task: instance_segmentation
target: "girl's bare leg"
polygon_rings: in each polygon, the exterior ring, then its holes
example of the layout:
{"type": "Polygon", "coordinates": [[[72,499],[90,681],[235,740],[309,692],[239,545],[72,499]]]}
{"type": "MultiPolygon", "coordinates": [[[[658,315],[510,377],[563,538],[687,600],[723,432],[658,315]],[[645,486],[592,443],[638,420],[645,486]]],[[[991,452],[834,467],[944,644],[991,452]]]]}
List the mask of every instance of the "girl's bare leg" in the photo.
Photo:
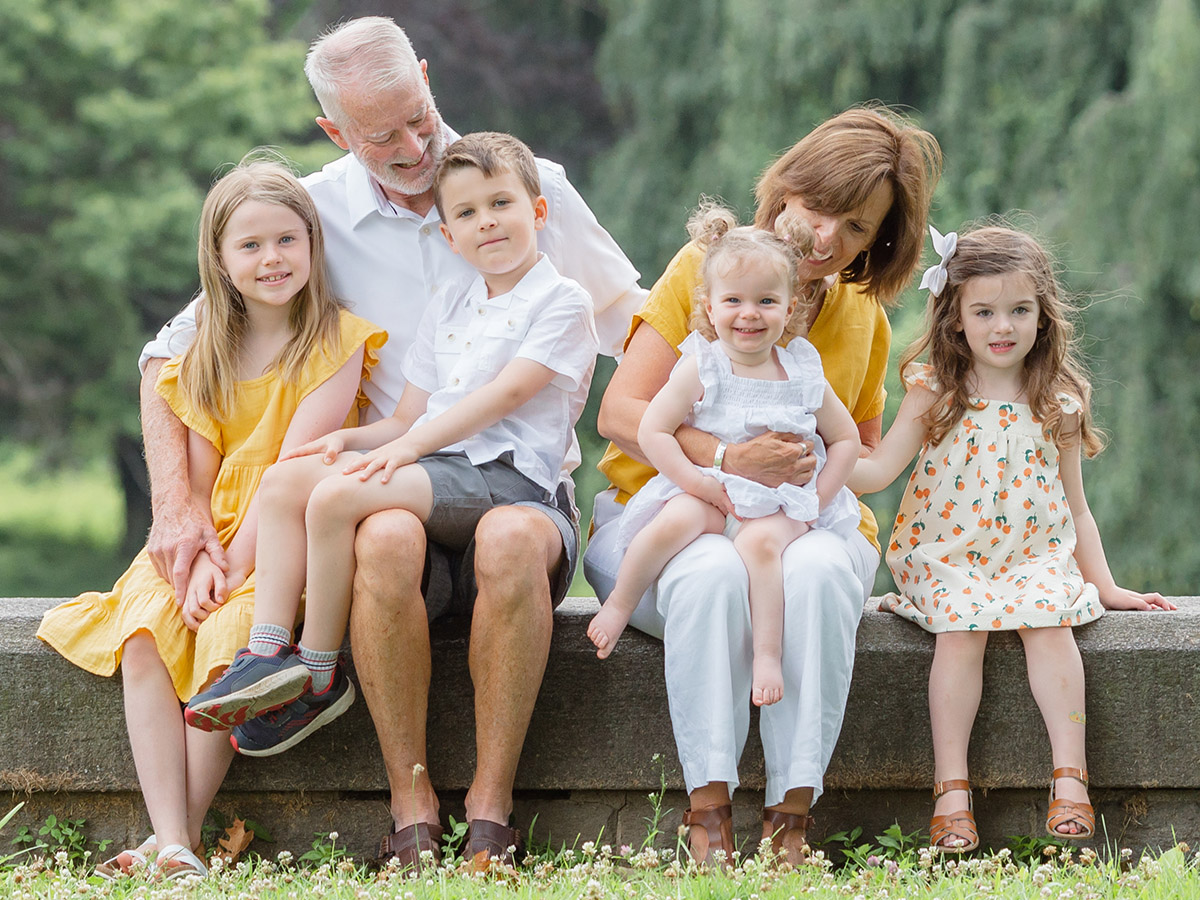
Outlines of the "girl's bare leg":
{"type": "Polygon", "coordinates": [[[433,504],[433,490],[428,474],[419,464],[412,464],[396,469],[387,483],[381,483],[377,475],[363,482],[357,472],[324,480],[312,492],[305,519],[307,532],[307,596],[303,641],[305,648],[316,651],[337,651],[342,644],[348,620],[355,567],[354,545],[358,524],[372,514],[392,509],[406,510],[423,522],[428,520],[433,504]]]}
{"type": "MultiPolygon", "coordinates": [[[[1018,632],[1024,643],[1028,675],[1032,692],[1045,721],[1052,749],[1053,766],[1086,769],[1085,738],[1085,680],[1081,658],[1071,628],[1067,627],[1023,629],[1018,632]]],[[[1056,796],[1082,803],[1088,803],[1087,787],[1073,778],[1061,778],[1055,786],[1056,796]]],[[[1069,822],[1058,826],[1061,834],[1077,834],[1083,829],[1077,822],[1069,822]]]]}
{"type": "Polygon", "coordinates": [[[180,705],[167,669],[160,657],[154,639],[148,632],[140,631],[128,639],[124,646],[121,667],[124,689],[125,716],[138,779],[159,847],[175,843],[189,846],[186,771],[185,725],[180,705]]]}
{"type": "Polygon", "coordinates": [[[320,454],[277,462],[265,472],[257,494],[259,539],[256,546],[254,625],[270,624],[293,630],[300,598],[305,589],[307,541],[305,515],[310,497],[317,485],[326,480],[340,477],[346,463],[360,455],[355,453],[343,453],[331,464],[325,464],[320,454]]]}
{"type": "Polygon", "coordinates": [[[781,658],[784,607],[782,553],[791,542],[810,530],[808,525],[779,513],[743,523],[734,540],[734,545],[747,568],[749,579],[749,599],[754,653],[753,662],[752,700],[757,707],[777,703],[783,696],[783,676],[781,658]]]}
{"type": "Polygon", "coordinates": [[[610,655],[644,593],[673,557],[702,534],[722,532],[725,522],[724,514],[705,501],[686,493],[672,497],[649,523],[635,535],[622,561],[614,588],[599,612],[589,623],[587,634],[597,648],[597,656],[602,659],[610,655]]]}
{"type": "MultiPolygon", "coordinates": [[[[929,680],[929,704],[935,767],[935,782],[968,777],[967,753],[971,731],[978,710],[982,689],[982,669],[987,633],[962,631],[937,633],[935,652],[929,680]]],[[[968,796],[964,790],[948,791],[935,802],[934,815],[945,815],[968,808],[968,796]]]]}

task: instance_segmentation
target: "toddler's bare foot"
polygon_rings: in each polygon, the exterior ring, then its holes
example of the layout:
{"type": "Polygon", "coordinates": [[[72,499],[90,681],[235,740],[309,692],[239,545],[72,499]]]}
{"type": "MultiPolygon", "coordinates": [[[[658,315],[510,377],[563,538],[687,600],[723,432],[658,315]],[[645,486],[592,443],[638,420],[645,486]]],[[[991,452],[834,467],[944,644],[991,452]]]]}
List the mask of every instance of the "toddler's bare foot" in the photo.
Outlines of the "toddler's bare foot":
{"type": "Polygon", "coordinates": [[[773,704],[780,701],[783,695],[783,678],[780,660],[776,658],[762,658],[756,653],[753,663],[752,700],[756,706],[764,706],[773,704]]]}
{"type": "Polygon", "coordinates": [[[588,636],[596,646],[598,658],[605,659],[611,653],[629,621],[630,615],[618,610],[612,603],[605,603],[600,611],[590,622],[587,631],[588,636]]]}

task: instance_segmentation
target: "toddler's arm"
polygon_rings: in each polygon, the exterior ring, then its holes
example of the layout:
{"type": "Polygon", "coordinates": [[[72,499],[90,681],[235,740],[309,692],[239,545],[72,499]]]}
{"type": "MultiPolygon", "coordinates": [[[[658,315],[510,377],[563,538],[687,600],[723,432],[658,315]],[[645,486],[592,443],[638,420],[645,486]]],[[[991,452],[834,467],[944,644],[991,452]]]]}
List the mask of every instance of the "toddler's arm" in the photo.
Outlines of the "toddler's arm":
{"type": "MultiPolygon", "coordinates": [[[[383,470],[382,481],[386,482],[397,467],[413,463],[420,458],[475,435],[509,415],[531,399],[554,379],[557,373],[543,364],[524,358],[515,358],[505,365],[493,380],[473,391],[439,415],[419,425],[347,466],[345,472],[361,471],[363,481],[372,476],[376,471],[383,470]]],[[[396,417],[402,416],[403,397],[396,417]]]]}
{"type": "Polygon", "coordinates": [[[846,483],[857,494],[874,493],[887,487],[904,469],[920,450],[926,434],[926,426],[922,420],[937,398],[932,392],[921,386],[913,386],[906,394],[892,424],[876,448],[869,456],[858,459],[846,483]]]}
{"type": "Polygon", "coordinates": [[[827,381],[822,406],[816,412],[817,431],[825,445],[826,461],[817,477],[815,485],[821,508],[825,507],[841,489],[852,472],[860,455],[861,447],[858,428],[850,414],[827,381]]]}
{"type": "Polygon", "coordinates": [[[733,514],[733,507],[723,486],[716,478],[702,474],[686,455],[674,433],[690,412],[693,405],[703,396],[703,387],[699,377],[696,359],[690,356],[683,359],[673,370],[667,381],[649,402],[638,427],[638,442],[649,463],[681,489],[708,502],[726,515],[733,514]]]}
{"type": "Polygon", "coordinates": [[[1065,494],[1076,531],[1075,559],[1085,580],[1096,586],[1102,605],[1108,609],[1147,610],[1151,609],[1174,610],[1177,606],[1156,592],[1140,593],[1120,587],[1115,582],[1108,564],[1097,525],[1087,503],[1083,487],[1080,442],[1078,436],[1078,414],[1063,417],[1065,444],[1059,448],[1059,466],[1065,494]]]}

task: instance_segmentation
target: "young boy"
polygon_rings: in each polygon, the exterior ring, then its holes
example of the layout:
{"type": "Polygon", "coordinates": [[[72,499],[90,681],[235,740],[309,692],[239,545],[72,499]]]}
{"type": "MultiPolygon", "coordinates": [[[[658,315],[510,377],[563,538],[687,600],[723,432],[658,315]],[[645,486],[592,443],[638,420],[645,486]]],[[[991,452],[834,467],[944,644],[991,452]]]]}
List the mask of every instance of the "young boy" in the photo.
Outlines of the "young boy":
{"type": "Polygon", "coordinates": [[[187,723],[204,730],[233,728],[232,742],[241,754],[264,757],[285,751],[348,709],[355,694],[337,659],[350,609],[356,525],[372,514],[389,509],[405,509],[423,522],[429,539],[453,549],[466,549],[482,516],[493,506],[549,504],[557,488],[599,349],[589,296],[577,283],[560,275],[537,248],[536,237],[549,215],[531,150],[505,133],[474,133],[449,146],[435,176],[433,189],[445,239],[478,273],[475,277],[441,286],[423,317],[403,368],[407,384],[393,416],[362,427],[343,429],[291,451],[266,473],[258,494],[260,539],[257,552],[255,619],[249,642],[218,681],[187,704],[187,723]],[[295,654],[290,649],[291,628],[307,584],[303,639],[295,654]]]}

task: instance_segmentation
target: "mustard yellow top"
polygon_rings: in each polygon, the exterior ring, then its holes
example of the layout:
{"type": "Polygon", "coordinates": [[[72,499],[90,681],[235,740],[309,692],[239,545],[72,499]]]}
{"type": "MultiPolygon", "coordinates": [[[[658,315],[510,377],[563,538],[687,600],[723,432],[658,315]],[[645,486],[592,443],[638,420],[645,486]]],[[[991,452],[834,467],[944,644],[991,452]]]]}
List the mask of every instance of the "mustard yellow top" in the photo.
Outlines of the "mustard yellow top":
{"type": "MultiPolygon", "coordinates": [[[[178,698],[185,702],[231,663],[237,650],[246,644],[253,619],[254,573],[192,633],[183,623],[171,584],[159,577],[144,547],[110,592],[89,592],[47,611],[37,635],[73,663],[97,675],[111,676],[119,665],[126,640],[139,631],[149,631],[170,674],[178,698]]],[[[227,549],[242,522],[266,468],[277,459],[288,426],[302,399],[342,367],[363,346],[362,378],[367,378],[388,335],[370,323],[344,310],[340,317],[340,351],[335,357],[318,348],[310,356],[296,382],[284,382],[276,371],[238,383],[235,406],[229,422],[218,422],[188,405],[179,384],[180,356],[164,364],[155,388],[188,427],[213,443],[222,457],[211,497],[212,517],[222,545],[227,549]]],[[[358,410],[353,408],[347,422],[357,423],[358,410]]],[[[367,402],[360,389],[359,406],[367,402]]]]}
{"type": "MultiPolygon", "coordinates": [[[[883,413],[886,396],[884,385],[891,338],[891,328],[883,307],[859,286],[840,282],[830,289],[807,337],[821,355],[825,377],[857,423],[867,421],[883,413]]],[[[704,251],[691,242],[678,252],[652,289],[642,309],[633,318],[625,345],[642,322],[656,330],[675,350],[688,333],[694,289],[699,280],[699,270],[704,251]]],[[[627,456],[611,443],[597,467],[618,490],[616,499],[623,504],[656,473],[652,468],[627,456]]],[[[871,510],[860,502],[862,519],[859,530],[878,549],[878,526],[871,510]]]]}

